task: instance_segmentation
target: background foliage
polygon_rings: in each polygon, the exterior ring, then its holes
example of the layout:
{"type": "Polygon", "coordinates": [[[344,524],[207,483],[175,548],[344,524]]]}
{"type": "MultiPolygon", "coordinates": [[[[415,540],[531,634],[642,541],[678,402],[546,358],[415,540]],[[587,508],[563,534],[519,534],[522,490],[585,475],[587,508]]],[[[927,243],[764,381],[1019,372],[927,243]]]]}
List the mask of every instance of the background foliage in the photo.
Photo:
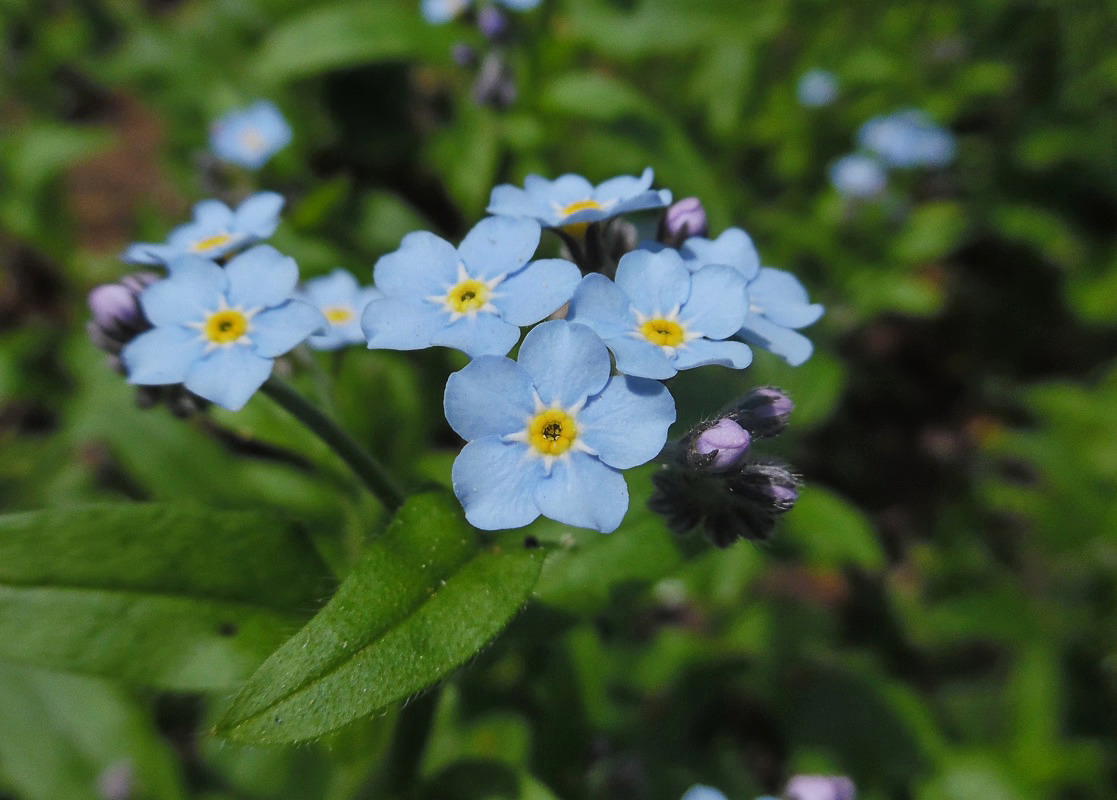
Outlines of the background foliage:
{"type": "MultiPolygon", "coordinates": [[[[508,50],[519,96],[505,112],[475,105],[451,44],[482,39],[468,25],[427,26],[411,0],[0,0],[0,503],[10,515],[0,526],[0,796],[6,798],[363,798],[402,790],[417,798],[675,798],[699,780],[741,798],[776,789],[795,771],[848,773],[868,798],[1108,798],[1117,780],[1117,419],[1117,239],[1117,14],[1109,3],[1030,0],[837,4],[808,0],[552,0],[513,20],[518,38],[508,50]],[[205,195],[241,196],[255,183],[289,197],[275,245],[298,259],[304,278],[344,265],[367,281],[373,262],[415,228],[457,239],[481,216],[493,184],[575,171],[597,181],[650,166],[676,196],[701,196],[715,232],[734,224],[751,232],[766,264],[794,271],[829,310],[810,331],[817,353],[797,370],[762,354],[745,374],[679,377],[680,428],[753,384],[783,385],[799,405],[781,452],[803,472],[808,486],[770,544],[714,551],[698,539],[675,539],[641,506],[650,489],[645,472],[632,474],[633,512],[613,537],[540,522],[530,531],[550,546],[531,604],[494,643],[437,690],[300,747],[239,746],[210,734],[242,681],[322,604],[383,520],[334,458],[265,399],[183,423],[162,409],[141,410],[84,336],[85,292],[124,273],[116,254],[131,240],[158,241],[205,195]],[[880,201],[851,204],[826,184],[826,165],[849,149],[863,120],[901,107],[922,107],[959,137],[958,160],[944,172],[899,174],[880,201]],[[259,96],[275,100],[295,126],[295,141],[257,177],[217,172],[204,149],[210,120],[259,96]],[[833,106],[809,111],[795,102],[795,80],[812,66],[834,71],[842,90],[833,106]],[[98,635],[98,622],[124,613],[164,621],[167,639],[119,643],[98,635]],[[189,663],[159,661],[188,625],[217,629],[189,663]],[[174,540],[150,556],[142,537],[152,515],[171,515],[174,540]],[[72,509],[119,500],[143,501],[127,519],[72,509]]],[[[461,362],[447,353],[401,354],[358,350],[302,364],[299,381],[314,395],[314,375],[336,372],[333,412],[411,485],[444,482],[458,444],[440,415],[442,381],[461,362]]]]}

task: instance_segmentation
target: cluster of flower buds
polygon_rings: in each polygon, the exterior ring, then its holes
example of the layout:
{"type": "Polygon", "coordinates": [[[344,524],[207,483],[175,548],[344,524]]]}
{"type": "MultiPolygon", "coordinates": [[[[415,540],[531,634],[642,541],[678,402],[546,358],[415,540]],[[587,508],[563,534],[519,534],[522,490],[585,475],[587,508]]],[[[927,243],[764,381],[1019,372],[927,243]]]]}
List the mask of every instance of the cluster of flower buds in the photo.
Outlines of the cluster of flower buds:
{"type": "Polygon", "coordinates": [[[669,528],[681,535],[701,526],[717,547],[728,547],[740,538],[762,540],[768,538],[779,515],[791,509],[797,500],[799,480],[785,465],[768,459],[759,460],[752,458],[751,447],[754,440],[778,435],[786,426],[794,405],[785,393],[773,386],[753,389],[731,408],[715,419],[701,423],[674,445],[672,462],[652,477],[656,488],[648,507],[665,517],[669,528]]]}

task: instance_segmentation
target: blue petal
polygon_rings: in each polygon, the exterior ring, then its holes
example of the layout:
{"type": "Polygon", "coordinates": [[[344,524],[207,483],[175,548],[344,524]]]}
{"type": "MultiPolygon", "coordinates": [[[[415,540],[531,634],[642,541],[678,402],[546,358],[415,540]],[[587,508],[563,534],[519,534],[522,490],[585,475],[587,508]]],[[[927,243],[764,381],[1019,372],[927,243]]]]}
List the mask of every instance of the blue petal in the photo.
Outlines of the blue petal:
{"type": "Polygon", "coordinates": [[[490,530],[523,527],[538,517],[539,511],[533,498],[533,490],[542,476],[542,460],[528,456],[527,446],[521,443],[505,443],[493,435],[469,442],[459,454],[452,467],[452,483],[454,492],[464,508],[467,520],[478,529],[490,530]]]}
{"type": "Polygon", "coordinates": [[[629,298],[634,308],[646,315],[656,316],[669,313],[672,309],[685,303],[689,296],[691,280],[689,272],[676,252],[672,250],[664,250],[657,253],[636,249],[624,255],[619,262],[615,279],[617,284],[629,298]]]}
{"type": "Polygon", "coordinates": [[[193,209],[194,224],[201,228],[215,233],[229,228],[234,216],[232,211],[225,203],[212,199],[207,199],[196,204],[193,209]]]}
{"type": "Polygon", "coordinates": [[[597,453],[599,458],[608,465],[620,469],[631,468],[650,461],[661,451],[666,441],[669,427],[677,419],[674,400],[664,385],[657,381],[631,377],[614,376],[600,394],[591,399],[577,417],[578,436],[597,453]]]}
{"type": "Polygon", "coordinates": [[[564,259],[542,259],[529,264],[523,269],[512,275],[496,287],[491,298],[492,304],[499,309],[503,318],[514,325],[524,326],[534,324],[558,309],[570,299],[581,278],[581,274],[576,265],[564,259]]]}
{"type": "Polygon", "coordinates": [[[489,203],[486,209],[487,213],[512,217],[531,216],[537,216],[537,202],[522,189],[508,184],[501,184],[492,190],[489,203]]]}
{"type": "Polygon", "coordinates": [[[704,339],[694,339],[676,350],[675,367],[680,370],[706,365],[719,365],[737,369],[743,369],[752,363],[752,352],[748,346],[735,340],[715,341],[704,339]]]}
{"type": "Polygon", "coordinates": [[[328,321],[318,308],[301,300],[291,299],[278,306],[267,309],[252,317],[249,335],[254,353],[265,358],[273,358],[286,353],[305,340],[313,333],[327,331],[330,327],[328,321]]]}
{"type": "Polygon", "coordinates": [[[219,307],[227,286],[227,279],[223,270],[211,261],[198,257],[178,261],[170,277],[152,284],[145,289],[140,296],[140,302],[146,317],[154,326],[175,325],[201,321],[207,313],[219,307]]]}
{"type": "Polygon", "coordinates": [[[503,217],[498,216],[484,219],[471,229],[459,245],[457,252],[472,277],[488,280],[499,275],[517,272],[530,260],[538,245],[542,229],[535,219],[503,217]]]}
{"type": "Polygon", "coordinates": [[[807,361],[813,353],[813,345],[809,339],[796,331],[788,328],[781,327],[758,315],[751,315],[746,318],[744,327],[738,334],[745,340],[779,356],[793,366],[798,366],[807,361]]]}
{"type": "Polygon", "coordinates": [[[415,298],[390,296],[373,301],[366,306],[361,316],[361,325],[371,349],[415,350],[431,346],[431,338],[446,325],[447,314],[430,302],[415,298]]]}
{"type": "Polygon", "coordinates": [[[565,524],[597,530],[608,534],[618,527],[627,511],[629,500],[627,486],[621,473],[587,453],[575,452],[555,461],[550,474],[537,483],[534,490],[535,503],[543,515],[565,524]]]}
{"type": "Polygon", "coordinates": [[[454,18],[462,9],[468,5],[468,0],[422,0],[421,13],[426,21],[433,24],[439,24],[447,22],[454,18]]]}
{"type": "Polygon", "coordinates": [[[773,268],[763,268],[756,279],[749,284],[749,296],[752,309],[756,312],[762,314],[777,325],[792,328],[800,328],[811,324],[823,315],[824,308],[818,304],[809,304],[808,295],[804,287],[791,273],[773,268]]]}
{"type": "Polygon", "coordinates": [[[667,355],[662,348],[641,337],[623,335],[607,339],[606,344],[613,353],[618,371],[623,374],[662,380],[675,376],[677,370],[674,360],[667,355]]]}
{"type": "Polygon", "coordinates": [[[157,327],[141,334],[126,344],[121,353],[121,358],[127,372],[129,383],[140,385],[159,385],[180,383],[184,380],[191,365],[203,356],[204,346],[197,331],[177,326],[157,327]]]}
{"type": "Polygon", "coordinates": [[[637,327],[636,318],[633,313],[630,299],[619,287],[603,275],[597,273],[593,273],[584,277],[573,293],[566,319],[572,322],[576,321],[589,326],[600,336],[607,340],[626,335],[637,327]]]}
{"type": "Polygon", "coordinates": [[[437,331],[431,337],[430,344],[449,347],[461,350],[472,358],[482,355],[506,355],[519,339],[520,331],[518,327],[503,320],[496,314],[481,311],[472,316],[462,317],[437,331]]]}
{"type": "Polygon", "coordinates": [[[672,198],[671,190],[664,189],[644,192],[634,197],[623,200],[610,208],[610,214],[616,215],[650,209],[661,208],[670,205],[672,198]]]}
{"type": "Polygon", "coordinates": [[[336,268],[329,274],[306,281],[303,287],[303,293],[308,300],[321,308],[325,307],[349,305],[354,302],[354,298],[360,290],[358,282],[352,274],[342,268],[336,268]]]}
{"type": "Polygon", "coordinates": [[[686,791],[680,800],[726,800],[726,796],[717,789],[703,785],[695,785],[686,791]]]}
{"type": "Polygon", "coordinates": [[[232,411],[240,410],[271,373],[273,363],[272,359],[259,357],[246,346],[234,345],[216,349],[193,365],[186,376],[184,385],[192,392],[232,411]]]}
{"type": "Polygon", "coordinates": [[[647,191],[651,186],[654,176],[653,170],[647,166],[639,178],[630,176],[619,176],[605,181],[597,186],[593,193],[593,199],[602,204],[612,200],[619,201],[634,197],[647,191]]]}
{"type": "Polygon", "coordinates": [[[688,268],[693,272],[709,264],[720,264],[732,266],[742,273],[747,280],[754,279],[760,268],[759,256],[751,237],[740,228],[730,228],[725,231],[715,240],[699,237],[689,237],[679,250],[688,268]]]}
{"type": "Polygon", "coordinates": [[[279,222],[279,213],[285,202],[284,197],[276,192],[265,191],[253,195],[243,201],[236,211],[233,225],[235,230],[247,233],[258,239],[269,237],[275,232],[279,222]]]}
{"type": "Polygon", "coordinates": [[[248,308],[276,306],[292,296],[298,279],[298,268],[294,259],[284,255],[269,245],[258,245],[234,257],[225,267],[229,280],[228,300],[231,306],[248,308]]]}
{"type": "Polygon", "coordinates": [[[123,261],[130,264],[155,265],[161,265],[174,256],[181,252],[181,248],[155,243],[133,243],[120,256],[123,261]]]}
{"type": "Polygon", "coordinates": [[[700,269],[692,275],[690,296],[679,316],[688,329],[693,329],[709,339],[720,339],[730,336],[740,329],[748,312],[749,302],[745,277],[731,266],[711,265],[700,269]]]}
{"type": "Polygon", "coordinates": [[[540,4],[541,0],[497,0],[501,4],[510,9],[523,11],[532,9],[536,7],[540,4]]]}
{"type": "Polygon", "coordinates": [[[428,232],[412,232],[404,237],[399,249],[380,258],[374,268],[374,284],[388,296],[401,295],[423,297],[444,294],[457,283],[459,257],[456,249],[448,242],[428,232]]]}
{"type": "Polygon", "coordinates": [[[568,408],[599,392],[606,384],[611,370],[608,351],[599,337],[589,327],[563,320],[554,320],[539,324],[528,333],[519,350],[518,361],[528,372],[543,402],[568,408]]]}
{"type": "Polygon", "coordinates": [[[481,356],[459,371],[449,376],[444,395],[444,410],[447,421],[457,434],[468,441],[491,435],[502,436],[525,429],[527,421],[534,411],[533,388],[530,376],[521,366],[509,359],[497,356],[481,356]]]}
{"type": "Polygon", "coordinates": [[[583,177],[569,172],[552,181],[535,175],[529,175],[525,180],[525,191],[539,203],[549,210],[555,212],[554,205],[562,208],[576,202],[592,199],[594,190],[593,185],[583,177]]]}

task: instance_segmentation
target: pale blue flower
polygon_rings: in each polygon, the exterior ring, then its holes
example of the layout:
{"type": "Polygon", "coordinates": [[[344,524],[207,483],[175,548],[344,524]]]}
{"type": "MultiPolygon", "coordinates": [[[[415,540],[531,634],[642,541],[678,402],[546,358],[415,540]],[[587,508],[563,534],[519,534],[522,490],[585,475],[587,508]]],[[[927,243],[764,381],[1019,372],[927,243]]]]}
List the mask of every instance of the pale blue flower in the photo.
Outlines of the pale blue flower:
{"type": "Polygon", "coordinates": [[[831,72],[816,68],[808,71],[801,76],[796,88],[796,95],[800,104],[805,107],[821,107],[833,103],[838,94],[838,80],[831,72]]]}
{"type": "Polygon", "coordinates": [[[864,199],[879,195],[887,184],[887,174],[879,161],[872,156],[861,154],[848,154],[836,160],[829,167],[829,179],[834,188],[845,196],[864,199]]]}
{"type": "Polygon", "coordinates": [[[194,221],[175,228],[164,243],[137,243],[129,246],[122,256],[127,263],[166,266],[179,257],[185,255],[196,255],[208,258],[219,258],[248,245],[269,237],[278,226],[280,210],[284,203],[284,197],[274,192],[266,191],[249,196],[234,211],[220,201],[209,199],[196,204],[193,210],[194,221]]]}
{"type": "Polygon", "coordinates": [[[680,800],[727,800],[726,796],[720,791],[712,787],[701,785],[695,785],[686,791],[680,800]]]}
{"type": "Polygon", "coordinates": [[[562,320],[541,323],[528,333],[519,349],[518,362],[500,356],[481,356],[448,378],[444,400],[446,419],[467,443],[452,466],[453,488],[471,524],[487,530],[523,527],[541,515],[565,524],[608,532],[616,530],[628,508],[628,490],[620,470],[644,464],[660,453],[675,415],[674,401],[660,382],[625,376],[612,376],[607,347],[588,327],[562,320]]]}
{"type": "Polygon", "coordinates": [[[351,344],[366,342],[361,326],[361,316],[368,303],[384,295],[374,287],[361,287],[355,277],[345,269],[337,268],[327,275],[306,281],[297,296],[318,308],[330,323],[326,334],[310,336],[308,343],[311,348],[324,350],[335,349],[351,344]]]}
{"type": "Polygon", "coordinates": [[[824,312],[823,305],[809,303],[807,291],[792,274],[782,270],[764,267],[748,285],[749,311],[738,335],[746,341],[776,354],[793,366],[800,365],[809,359],[813,351],[812,341],[795,330],[813,324],[824,312]]]}
{"type": "Polygon", "coordinates": [[[139,299],[145,315],[154,327],[127,343],[121,355],[130,383],[141,385],[184,384],[188,390],[230,410],[239,410],[270,375],[274,360],[328,324],[319,310],[291,296],[298,278],[296,262],[267,245],[259,245],[233,258],[224,268],[209,259],[194,255],[183,256],[172,263],[169,277],[146,288],[139,299]]]}
{"type": "Polygon", "coordinates": [[[374,283],[385,296],[368,303],[361,319],[369,348],[409,350],[441,345],[461,350],[474,357],[484,354],[505,355],[519,339],[521,326],[534,324],[560,308],[570,297],[581,275],[574,263],[558,258],[528,262],[538,246],[541,230],[535,221],[492,216],[475,225],[457,248],[429,232],[414,232],[404,237],[400,249],[379,259],[374,269],[374,283]]]}
{"type": "Polygon", "coordinates": [[[566,174],[552,181],[532,174],[527,177],[523,189],[507,184],[495,187],[492,191],[487,211],[492,214],[536,219],[543,227],[561,227],[598,222],[625,213],[665,207],[672,202],[670,190],[652,190],[653,170],[647,167],[640,177],[618,176],[595,186],[580,175],[566,174]]]}
{"type": "Polygon", "coordinates": [[[951,132],[935,124],[924,112],[916,110],[904,110],[871,119],[862,126],[858,134],[858,145],[876,154],[888,165],[894,167],[941,167],[951,163],[955,154],[955,141],[951,132]]]}
{"type": "Polygon", "coordinates": [[[739,369],[750,365],[753,356],[748,346],[739,341],[722,341],[740,330],[749,306],[745,277],[730,265],[707,265],[692,274],[676,251],[667,249],[658,251],[636,250],[625,254],[618,264],[615,283],[599,273],[586,276],[574,292],[566,319],[587,325],[600,335],[614,355],[618,372],[642,377],[664,379],[674,376],[676,371],[713,363],[739,369]]]}
{"type": "Polygon", "coordinates": [[[277,107],[269,101],[258,101],[249,107],[229,112],[214,122],[210,131],[210,147],[216,157],[223,161],[257,170],[276,153],[290,142],[292,135],[291,128],[277,107]]]}
{"type": "MultiPolygon", "coordinates": [[[[426,21],[435,24],[445,23],[459,16],[472,4],[471,0],[422,0],[421,7],[421,12],[426,21]]],[[[542,0],[495,0],[498,4],[515,11],[523,11],[532,9],[538,6],[542,0]]]]}

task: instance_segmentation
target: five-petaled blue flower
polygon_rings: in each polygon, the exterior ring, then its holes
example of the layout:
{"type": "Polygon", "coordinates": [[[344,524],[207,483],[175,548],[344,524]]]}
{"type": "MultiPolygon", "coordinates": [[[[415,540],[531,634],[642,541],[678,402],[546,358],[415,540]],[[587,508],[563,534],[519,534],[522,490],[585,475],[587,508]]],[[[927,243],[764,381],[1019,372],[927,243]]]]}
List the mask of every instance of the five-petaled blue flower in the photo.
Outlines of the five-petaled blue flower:
{"type": "Polygon", "coordinates": [[[154,327],[127,343],[121,354],[130,383],[142,385],[183,384],[192,392],[230,410],[239,410],[270,375],[274,359],[328,325],[320,310],[291,296],[298,278],[296,261],[263,244],[234,257],[225,268],[208,259],[188,254],[170,263],[170,277],[149,286],[139,298],[145,315],[154,327]]]}
{"type": "Polygon", "coordinates": [[[876,154],[890,167],[941,167],[951,163],[955,154],[955,142],[953,134],[948,130],[935,124],[924,112],[916,110],[903,110],[884,116],[875,117],[863,124],[858,133],[858,142],[860,146],[876,154]]]}
{"type": "Polygon", "coordinates": [[[444,401],[446,417],[453,429],[468,442],[453,464],[452,485],[472,525],[488,530],[522,527],[542,515],[566,524],[610,533],[618,527],[628,509],[628,488],[619,470],[644,464],[659,454],[675,416],[674,400],[660,382],[625,376],[610,376],[610,359],[604,343],[588,327],[560,319],[540,324],[525,336],[516,362],[499,356],[481,356],[448,379],[444,401]]]}
{"type": "Polygon", "coordinates": [[[276,153],[290,142],[292,135],[291,128],[277,107],[269,101],[258,101],[249,107],[229,112],[214,122],[210,131],[210,147],[217,158],[223,161],[257,170],[276,153]]]}
{"type": "Polygon", "coordinates": [[[625,374],[662,379],[673,377],[679,370],[713,363],[742,369],[752,362],[751,348],[739,341],[723,341],[741,328],[749,306],[745,278],[730,265],[706,265],[692,274],[676,251],[666,249],[658,251],[638,250],[625,254],[618,264],[615,283],[599,273],[586,276],[573,293],[567,319],[588,325],[603,339],[616,358],[617,370],[625,374]]]}
{"type": "Polygon", "coordinates": [[[874,156],[858,153],[844,155],[831,164],[828,171],[830,182],[840,193],[848,197],[859,198],[870,198],[882,193],[887,183],[887,175],[881,164],[874,156]]]}
{"type": "MultiPolygon", "coordinates": [[[[444,23],[456,17],[465,11],[471,4],[471,0],[422,0],[421,9],[422,14],[426,21],[435,24],[444,23]]],[[[530,10],[538,6],[542,0],[496,0],[499,4],[516,11],[530,10]]]]}
{"type": "Polygon", "coordinates": [[[249,196],[233,211],[222,202],[211,199],[195,204],[193,221],[173,229],[165,244],[151,243],[138,243],[130,245],[122,256],[124,261],[135,264],[165,265],[182,255],[195,255],[211,258],[219,258],[243,247],[266,238],[274,232],[279,222],[279,212],[284,203],[284,197],[274,192],[266,191],[249,196]]]}
{"type": "Polygon", "coordinates": [[[384,295],[374,287],[361,287],[354,276],[344,269],[337,268],[328,275],[306,281],[297,296],[318,308],[329,322],[329,328],[325,334],[311,336],[307,342],[314,349],[335,349],[348,345],[366,341],[360,324],[362,311],[373,300],[384,295]]]}
{"type": "Polygon", "coordinates": [[[665,207],[671,203],[672,196],[669,190],[652,190],[653,170],[647,167],[640,177],[621,176],[610,179],[595,187],[580,175],[566,174],[552,181],[533,175],[527,176],[523,189],[507,184],[495,187],[492,191],[487,211],[492,214],[514,217],[527,217],[537,220],[542,226],[551,228],[577,226],[583,228],[590,223],[597,222],[625,213],[665,207]]]}
{"type": "Polygon", "coordinates": [[[374,268],[374,282],[384,296],[367,304],[361,320],[370,348],[410,350],[436,345],[460,349],[473,358],[482,354],[505,355],[520,338],[519,327],[536,323],[567,303],[581,275],[574,263],[561,259],[543,259],[528,263],[538,245],[542,230],[534,220],[493,217],[481,221],[467,234],[458,248],[428,232],[414,232],[404,237],[400,249],[380,258],[374,268]]]}

